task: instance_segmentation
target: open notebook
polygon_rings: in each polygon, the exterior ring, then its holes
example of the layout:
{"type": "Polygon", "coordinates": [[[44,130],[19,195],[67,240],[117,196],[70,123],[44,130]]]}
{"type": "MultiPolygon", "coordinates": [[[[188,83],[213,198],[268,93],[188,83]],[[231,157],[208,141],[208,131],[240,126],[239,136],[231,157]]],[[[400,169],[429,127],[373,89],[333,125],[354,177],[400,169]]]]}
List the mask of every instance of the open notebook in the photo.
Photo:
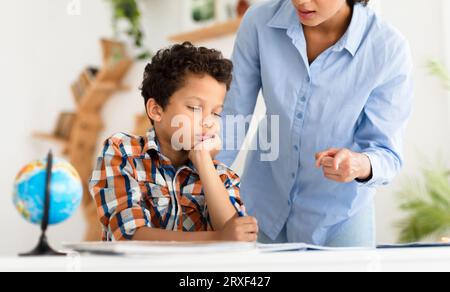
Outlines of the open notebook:
{"type": "Polygon", "coordinates": [[[70,243],[62,244],[66,248],[78,252],[84,253],[118,255],[153,255],[199,253],[225,253],[248,252],[257,251],[256,243],[221,242],[184,243],[176,242],[131,242],[94,242],[78,243],[74,244],[70,243]]]}
{"type": "Polygon", "coordinates": [[[78,252],[97,254],[122,255],[145,255],[201,253],[225,253],[248,252],[264,253],[296,251],[319,250],[333,251],[350,250],[362,250],[357,248],[329,248],[299,243],[273,244],[244,243],[238,242],[214,242],[192,243],[168,242],[88,242],[90,243],[64,244],[65,248],[78,252]]]}

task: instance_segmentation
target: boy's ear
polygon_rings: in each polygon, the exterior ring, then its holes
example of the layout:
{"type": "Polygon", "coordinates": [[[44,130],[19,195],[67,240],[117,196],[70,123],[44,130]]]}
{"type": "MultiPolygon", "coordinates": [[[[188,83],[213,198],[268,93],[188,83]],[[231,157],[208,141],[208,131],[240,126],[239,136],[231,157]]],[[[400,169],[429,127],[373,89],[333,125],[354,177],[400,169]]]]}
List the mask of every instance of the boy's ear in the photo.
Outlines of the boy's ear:
{"type": "Polygon", "coordinates": [[[157,103],[155,99],[151,98],[147,101],[146,107],[148,116],[152,121],[157,122],[161,122],[163,113],[163,108],[157,103]]]}

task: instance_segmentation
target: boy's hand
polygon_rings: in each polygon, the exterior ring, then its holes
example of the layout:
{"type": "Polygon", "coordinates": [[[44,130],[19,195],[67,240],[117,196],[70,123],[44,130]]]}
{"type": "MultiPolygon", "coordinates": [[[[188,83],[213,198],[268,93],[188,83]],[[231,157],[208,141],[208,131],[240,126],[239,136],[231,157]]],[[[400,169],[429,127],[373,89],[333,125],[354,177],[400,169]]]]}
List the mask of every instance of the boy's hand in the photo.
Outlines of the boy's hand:
{"type": "Polygon", "coordinates": [[[222,142],[218,134],[216,134],[212,137],[204,140],[195,145],[193,149],[189,152],[189,158],[196,166],[202,159],[207,158],[214,159],[214,157],[218,155],[222,148],[222,142]]]}
{"type": "Polygon", "coordinates": [[[256,242],[259,230],[258,225],[256,218],[247,216],[248,217],[235,217],[228,221],[228,222],[220,233],[220,240],[225,241],[231,241],[252,242],[256,242]]]}

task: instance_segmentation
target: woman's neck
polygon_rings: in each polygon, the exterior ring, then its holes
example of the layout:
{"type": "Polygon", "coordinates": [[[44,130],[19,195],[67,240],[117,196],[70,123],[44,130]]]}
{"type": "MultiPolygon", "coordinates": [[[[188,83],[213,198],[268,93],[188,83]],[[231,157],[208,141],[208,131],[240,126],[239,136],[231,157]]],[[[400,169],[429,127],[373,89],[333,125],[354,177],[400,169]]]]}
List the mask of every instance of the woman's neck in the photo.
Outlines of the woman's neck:
{"type": "Polygon", "coordinates": [[[330,37],[334,37],[338,40],[344,35],[348,28],[351,22],[353,12],[353,8],[349,5],[345,4],[333,17],[319,25],[314,27],[304,27],[305,33],[310,33],[319,34],[330,37]]]}
{"type": "Polygon", "coordinates": [[[348,5],[344,5],[332,18],[321,24],[315,27],[304,26],[304,32],[307,45],[307,52],[309,64],[311,64],[325,51],[339,41],[346,32],[351,22],[352,16],[352,8],[348,5]]]}

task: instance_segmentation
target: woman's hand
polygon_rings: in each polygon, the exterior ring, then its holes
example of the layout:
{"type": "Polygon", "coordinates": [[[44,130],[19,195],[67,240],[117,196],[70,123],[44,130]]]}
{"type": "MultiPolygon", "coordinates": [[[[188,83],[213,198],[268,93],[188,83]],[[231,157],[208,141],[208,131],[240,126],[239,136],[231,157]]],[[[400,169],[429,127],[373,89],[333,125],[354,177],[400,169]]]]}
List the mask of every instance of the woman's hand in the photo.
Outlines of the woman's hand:
{"type": "Polygon", "coordinates": [[[370,178],[372,174],[372,166],[369,157],[363,154],[354,152],[347,149],[340,149],[333,148],[316,154],[316,168],[323,168],[323,172],[325,177],[336,182],[347,183],[354,181],[356,179],[364,181],[370,178]]]}
{"type": "Polygon", "coordinates": [[[256,242],[257,240],[259,230],[257,221],[255,218],[247,216],[248,217],[235,217],[228,221],[224,228],[220,232],[220,240],[225,241],[231,241],[252,242],[256,242]]]}

